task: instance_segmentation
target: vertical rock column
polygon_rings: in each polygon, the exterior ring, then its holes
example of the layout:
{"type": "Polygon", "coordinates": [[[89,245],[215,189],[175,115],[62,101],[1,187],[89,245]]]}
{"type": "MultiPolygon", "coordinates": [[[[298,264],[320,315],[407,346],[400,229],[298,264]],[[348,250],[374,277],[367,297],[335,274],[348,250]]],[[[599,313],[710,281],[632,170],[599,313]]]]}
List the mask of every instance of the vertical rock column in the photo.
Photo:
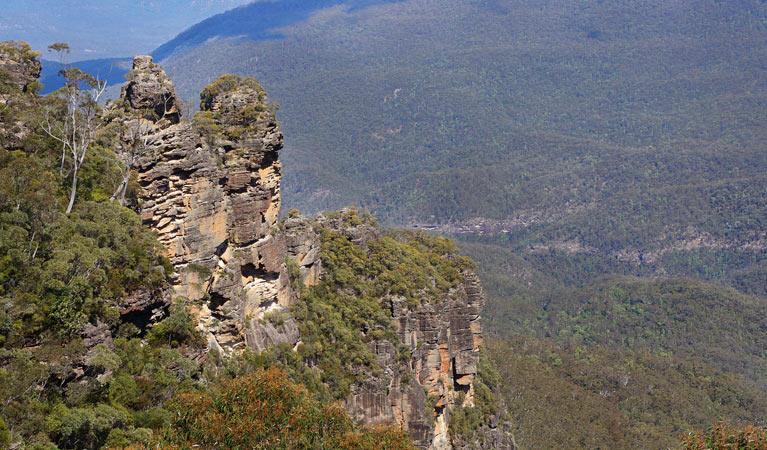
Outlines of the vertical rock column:
{"type": "MultiPolygon", "coordinates": [[[[259,334],[248,331],[266,311],[287,307],[290,297],[285,258],[301,245],[286,246],[286,236],[275,236],[270,233],[279,215],[281,167],[278,154],[283,145],[283,137],[265,93],[256,80],[228,75],[219,79],[203,92],[202,108],[193,121],[181,120],[181,106],[173,85],[162,69],[147,56],[136,56],[127,84],[123,87],[121,107],[130,114],[140,114],[151,123],[148,139],[151,150],[142,157],[138,165],[138,180],[141,186],[140,211],[144,223],[156,230],[176,270],[174,285],[177,296],[185,299],[188,308],[198,316],[201,328],[207,333],[210,347],[224,353],[242,350],[249,344],[257,347],[263,344],[259,334]]],[[[298,340],[297,330],[292,328],[267,340],[298,340]]],[[[315,237],[306,235],[302,242],[304,247],[320,246],[315,237]]],[[[318,261],[306,258],[303,263],[308,274],[318,261]]]]}

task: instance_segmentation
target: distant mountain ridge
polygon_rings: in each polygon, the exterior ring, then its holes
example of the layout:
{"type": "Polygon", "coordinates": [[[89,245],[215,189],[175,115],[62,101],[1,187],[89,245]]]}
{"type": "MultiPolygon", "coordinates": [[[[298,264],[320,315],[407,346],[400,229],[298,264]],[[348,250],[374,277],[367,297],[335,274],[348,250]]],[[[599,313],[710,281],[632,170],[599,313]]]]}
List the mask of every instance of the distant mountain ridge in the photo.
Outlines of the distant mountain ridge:
{"type": "Polygon", "coordinates": [[[68,42],[72,48],[72,60],[79,60],[118,57],[130,57],[138,53],[146,53],[191,25],[217,13],[248,2],[248,0],[111,0],[107,2],[94,0],[12,0],[4,3],[0,13],[0,40],[19,39],[29,42],[33,48],[43,50],[53,42],[62,41],[68,42]]]}
{"type": "MultiPolygon", "coordinates": [[[[101,59],[81,61],[72,64],[87,73],[106,81],[109,86],[118,86],[125,82],[124,76],[131,68],[132,58],[110,58],[106,59],[101,59]]],[[[44,86],[42,93],[48,93],[56,90],[64,85],[64,79],[58,74],[62,67],[59,62],[42,59],[43,66],[40,81],[44,86]]]]}
{"type": "Polygon", "coordinates": [[[351,1],[337,0],[280,0],[276,1],[250,3],[211,17],[189,28],[171,40],[157,48],[152,54],[154,58],[159,60],[167,58],[175,52],[201,44],[211,39],[231,37],[240,37],[254,41],[282,37],[277,28],[294,24],[308,18],[311,14],[326,8],[342,5],[352,10],[362,8],[376,4],[395,3],[403,0],[355,0],[351,1]]]}

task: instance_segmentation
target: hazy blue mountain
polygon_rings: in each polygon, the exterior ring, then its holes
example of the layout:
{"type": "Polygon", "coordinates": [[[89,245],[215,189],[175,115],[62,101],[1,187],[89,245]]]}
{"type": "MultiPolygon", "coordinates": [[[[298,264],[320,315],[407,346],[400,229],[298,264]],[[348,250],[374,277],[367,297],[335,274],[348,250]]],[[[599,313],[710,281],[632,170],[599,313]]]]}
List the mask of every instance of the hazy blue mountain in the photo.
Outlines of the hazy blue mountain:
{"type": "Polygon", "coordinates": [[[255,2],[214,16],[188,29],[155,50],[152,55],[158,59],[163,59],[175,52],[185,48],[191,48],[212,39],[235,37],[251,40],[271,39],[285,36],[276,29],[294,24],[307,19],[311,14],[331,7],[340,5],[351,11],[377,4],[396,3],[403,0],[279,0],[266,2],[255,2]]]}
{"type": "MultiPolygon", "coordinates": [[[[132,68],[132,58],[112,58],[110,59],[102,59],[79,61],[74,64],[80,69],[101,79],[106,81],[109,86],[121,85],[125,82],[124,75],[132,68]]],[[[58,61],[43,60],[43,68],[40,81],[44,86],[42,93],[48,93],[54,91],[63,86],[64,82],[59,73],[61,69],[61,65],[58,61]]]]}
{"type": "Polygon", "coordinates": [[[72,48],[71,61],[102,58],[125,57],[138,53],[147,53],[190,26],[212,15],[248,2],[244,0],[112,0],[105,1],[87,0],[7,0],[0,9],[0,41],[17,39],[29,42],[33,48],[44,50],[52,42],[68,42],[72,48]]]}

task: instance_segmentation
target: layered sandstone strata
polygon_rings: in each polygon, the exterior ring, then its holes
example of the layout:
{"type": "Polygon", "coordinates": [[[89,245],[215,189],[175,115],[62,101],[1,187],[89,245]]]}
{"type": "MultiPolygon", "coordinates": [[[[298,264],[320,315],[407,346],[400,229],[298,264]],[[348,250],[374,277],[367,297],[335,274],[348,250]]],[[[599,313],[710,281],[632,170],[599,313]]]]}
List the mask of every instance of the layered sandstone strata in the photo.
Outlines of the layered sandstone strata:
{"type": "Polygon", "coordinates": [[[283,147],[283,136],[263,91],[254,81],[233,77],[215,93],[195,120],[181,120],[181,105],[172,83],[161,69],[147,56],[138,56],[123,91],[122,105],[130,110],[155,112],[150,117],[153,122],[143,137],[151,148],[137,163],[138,181],[141,186],[140,211],[144,223],[156,231],[176,269],[174,290],[197,315],[211,347],[224,354],[250,347],[257,349],[282,341],[298,341],[297,328],[292,323],[281,331],[263,328],[259,321],[267,311],[287,308],[291,296],[285,264],[286,257],[291,256],[301,263],[308,283],[317,279],[319,268],[318,254],[319,240],[304,223],[292,223],[279,235],[273,232],[279,213],[281,168],[277,152],[283,147]],[[238,114],[248,105],[253,113],[244,124],[238,114]],[[239,135],[233,136],[226,132],[239,125],[239,135]]]}

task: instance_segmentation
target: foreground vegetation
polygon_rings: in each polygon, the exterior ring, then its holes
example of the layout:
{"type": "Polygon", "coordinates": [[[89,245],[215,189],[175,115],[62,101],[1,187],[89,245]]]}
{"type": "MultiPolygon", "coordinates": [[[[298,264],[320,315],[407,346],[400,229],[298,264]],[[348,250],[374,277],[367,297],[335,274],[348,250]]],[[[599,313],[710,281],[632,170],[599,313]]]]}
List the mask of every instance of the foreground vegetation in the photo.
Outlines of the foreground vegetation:
{"type": "Polygon", "coordinates": [[[284,374],[273,368],[222,383],[218,389],[182,395],[171,403],[173,413],[171,423],[147,444],[130,447],[136,449],[162,448],[167,449],[219,448],[266,450],[277,449],[333,450],[338,449],[365,449],[415,450],[408,435],[400,429],[390,426],[357,429],[340,404],[333,404],[320,401],[303,387],[287,381],[284,374]]]}

